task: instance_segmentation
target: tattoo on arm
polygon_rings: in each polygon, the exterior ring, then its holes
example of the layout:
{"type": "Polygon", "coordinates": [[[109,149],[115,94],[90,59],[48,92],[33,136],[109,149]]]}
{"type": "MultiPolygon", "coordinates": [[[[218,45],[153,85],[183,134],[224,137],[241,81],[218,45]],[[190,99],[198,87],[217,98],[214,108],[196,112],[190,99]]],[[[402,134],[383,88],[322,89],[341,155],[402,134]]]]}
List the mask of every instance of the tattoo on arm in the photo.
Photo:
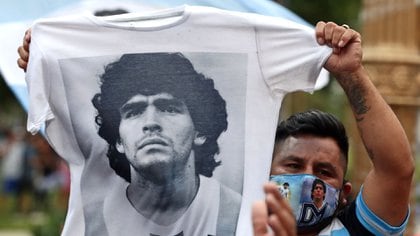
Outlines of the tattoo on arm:
{"type": "Polygon", "coordinates": [[[367,113],[370,109],[370,107],[366,104],[365,91],[360,85],[356,84],[351,84],[350,87],[348,94],[348,98],[350,103],[353,108],[356,115],[356,121],[359,122],[363,120],[363,115],[367,113]]]}

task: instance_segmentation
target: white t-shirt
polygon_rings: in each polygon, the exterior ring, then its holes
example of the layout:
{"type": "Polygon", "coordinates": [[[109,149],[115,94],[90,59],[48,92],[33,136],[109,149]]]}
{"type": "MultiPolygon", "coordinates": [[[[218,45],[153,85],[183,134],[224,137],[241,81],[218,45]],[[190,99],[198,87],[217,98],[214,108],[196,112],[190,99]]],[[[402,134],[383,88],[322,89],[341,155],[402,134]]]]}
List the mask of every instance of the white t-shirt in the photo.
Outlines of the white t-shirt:
{"type": "Polygon", "coordinates": [[[95,231],[95,218],[102,209],[104,200],[110,193],[112,184],[119,184],[121,180],[110,167],[106,156],[107,144],[97,133],[95,121],[96,111],[91,102],[94,95],[99,92],[99,76],[103,73],[106,65],[119,59],[123,54],[164,53],[181,52],[193,65],[196,71],[213,80],[216,88],[226,103],[228,128],[218,139],[220,151],[216,157],[222,164],[213,171],[213,178],[242,195],[242,199],[236,235],[252,235],[250,212],[252,202],[263,197],[262,186],[268,179],[275,134],[282,98],[289,92],[298,90],[312,91],[321,68],[331,53],[331,49],[317,44],[313,29],[282,19],[251,14],[226,11],[207,7],[184,6],[176,8],[147,13],[102,17],[82,15],[40,20],[32,28],[31,51],[27,73],[27,80],[30,96],[30,103],[28,115],[28,131],[37,132],[46,122],[46,135],[51,145],[69,164],[72,178],[69,208],[63,235],[83,235],[95,231]]]}

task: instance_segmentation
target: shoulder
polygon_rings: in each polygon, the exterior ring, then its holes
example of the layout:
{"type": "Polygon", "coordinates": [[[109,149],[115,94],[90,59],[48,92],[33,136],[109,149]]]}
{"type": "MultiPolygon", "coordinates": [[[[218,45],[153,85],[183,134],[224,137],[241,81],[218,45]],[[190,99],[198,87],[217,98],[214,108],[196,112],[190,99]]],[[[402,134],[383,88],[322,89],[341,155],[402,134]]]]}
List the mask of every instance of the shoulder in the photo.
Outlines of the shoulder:
{"type": "Polygon", "coordinates": [[[354,209],[354,213],[355,217],[365,229],[372,233],[369,235],[403,235],[408,222],[409,210],[406,217],[404,221],[401,225],[397,226],[393,226],[387,223],[376,215],[375,213],[371,211],[365,202],[361,193],[363,191],[360,191],[356,199],[352,204],[354,209]]]}
{"type": "Polygon", "coordinates": [[[357,217],[356,214],[356,205],[355,201],[351,202],[351,203],[338,213],[337,217],[342,223],[344,228],[345,228],[349,231],[350,235],[364,235],[368,236],[373,234],[366,229],[361,223],[357,217]]]}
{"type": "Polygon", "coordinates": [[[403,235],[408,221],[408,216],[403,224],[399,226],[392,226],[388,224],[381,219],[377,216],[369,209],[365,203],[360,191],[356,199],[356,200],[339,212],[337,216],[350,233],[352,235],[403,235]]]}

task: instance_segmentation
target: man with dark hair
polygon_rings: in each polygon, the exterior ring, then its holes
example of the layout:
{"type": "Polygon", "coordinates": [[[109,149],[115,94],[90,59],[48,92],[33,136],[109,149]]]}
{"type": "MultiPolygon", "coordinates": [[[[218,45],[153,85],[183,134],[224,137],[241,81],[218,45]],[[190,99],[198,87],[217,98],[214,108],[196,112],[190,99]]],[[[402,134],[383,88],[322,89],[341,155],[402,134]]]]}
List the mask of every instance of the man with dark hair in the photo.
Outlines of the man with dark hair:
{"type": "Polygon", "coordinates": [[[326,191],[326,187],[325,183],[321,180],[319,179],[315,179],[313,182],[311,192],[311,198],[318,209],[320,209],[321,208],[323,204],[323,200],[325,199],[326,191]]]}
{"type": "Polygon", "coordinates": [[[275,143],[281,143],[285,141],[288,137],[293,136],[297,136],[306,134],[310,134],[322,137],[329,137],[333,138],[336,142],[340,149],[344,159],[347,161],[348,157],[348,152],[349,148],[348,137],[344,126],[334,115],[314,109],[298,113],[291,115],[288,119],[281,122],[278,127],[276,131],[275,143]]]}
{"type": "Polygon", "coordinates": [[[283,185],[279,186],[279,189],[281,193],[284,198],[288,199],[290,198],[290,194],[289,183],[285,182],[287,183],[283,183],[283,185]]]}
{"type": "MultiPolygon", "coordinates": [[[[184,230],[185,224],[192,226],[191,221],[197,212],[192,212],[193,202],[202,202],[203,188],[220,191],[220,198],[212,202],[200,203],[200,214],[218,214],[209,212],[219,208],[219,203],[223,205],[229,202],[232,213],[227,222],[218,222],[218,235],[231,235],[235,230],[235,224],[239,209],[240,195],[208,177],[212,177],[214,169],[222,163],[214,158],[219,151],[217,140],[222,132],[227,129],[227,114],[225,101],[214,87],[214,81],[195,71],[191,62],[180,53],[146,53],[144,54],[125,54],[118,61],[108,64],[100,77],[101,81],[100,92],[93,97],[92,101],[97,111],[96,122],[99,127],[98,133],[108,144],[108,156],[110,164],[117,174],[129,182],[128,187],[117,195],[126,195],[128,201],[144,219],[136,221],[136,227],[144,221],[151,220],[156,224],[162,226],[170,226],[170,235],[189,234],[194,231],[184,230]],[[190,221],[184,220],[184,225],[177,223],[180,218],[185,218],[184,214],[189,214],[190,221]]],[[[112,193],[105,200],[105,220],[110,219],[110,223],[106,224],[112,236],[116,232],[127,232],[127,225],[117,225],[107,212],[107,204],[108,199],[113,199],[110,207],[115,206],[115,198],[122,198],[112,193]]],[[[151,234],[161,234],[158,230],[151,234]]],[[[204,230],[196,232],[213,232],[204,230]]],[[[127,215],[128,209],[123,209],[127,215]]],[[[116,204],[120,207],[125,204],[116,204]]]]}
{"type": "Polygon", "coordinates": [[[324,201],[326,196],[326,187],[325,183],[321,180],[319,179],[315,179],[312,184],[311,193],[310,198],[311,196],[311,202],[307,202],[303,203],[302,212],[302,213],[299,217],[298,221],[303,223],[306,224],[311,224],[312,221],[316,221],[320,219],[326,214],[329,209],[329,208],[328,204],[324,201]]]}
{"type": "Polygon", "coordinates": [[[101,77],[101,93],[96,94],[92,101],[98,113],[95,120],[99,127],[98,134],[109,143],[108,157],[112,166],[118,175],[130,182],[130,172],[126,171],[129,164],[125,155],[118,151],[116,146],[120,138],[119,129],[121,122],[127,120],[132,116],[141,115],[144,110],[134,110],[147,108],[134,106],[148,106],[144,104],[126,103],[132,98],[139,94],[146,96],[151,96],[159,94],[170,94],[173,98],[165,100],[158,108],[163,114],[168,113],[173,114],[179,112],[180,106],[186,106],[188,114],[191,118],[195,129],[197,138],[202,140],[203,144],[193,146],[195,156],[196,174],[211,177],[214,169],[221,163],[213,158],[219,151],[217,140],[221,133],[227,129],[227,122],[226,103],[215,88],[212,80],[195,71],[191,63],[180,53],[155,53],[151,54],[125,54],[116,62],[107,65],[104,73],[101,77]]]}
{"type": "MultiPolygon", "coordinates": [[[[298,214],[301,210],[281,197],[275,184],[269,183],[264,186],[266,197],[265,201],[256,202],[253,207],[253,218],[254,234],[258,236],[272,235],[266,228],[271,227],[274,235],[387,235],[402,235],[408,222],[410,190],[414,171],[414,164],[408,140],[402,127],[394,113],[383,99],[370,80],[367,72],[362,65],[361,35],[347,26],[339,26],[331,22],[319,22],[315,30],[318,43],[328,45],[333,48],[333,53],[324,66],[337,80],[347,95],[362,139],[373,165],[358,193],[355,200],[348,204],[347,200],[352,188],[351,182],[345,181],[348,162],[348,139],[343,124],[331,114],[315,110],[311,110],[293,115],[280,123],[277,132],[270,174],[285,181],[292,176],[296,182],[309,178],[322,180],[333,194],[325,196],[336,206],[334,215],[323,214],[324,216],[308,225],[304,225],[298,214]]],[[[311,190],[302,188],[302,194],[311,190]]]]}

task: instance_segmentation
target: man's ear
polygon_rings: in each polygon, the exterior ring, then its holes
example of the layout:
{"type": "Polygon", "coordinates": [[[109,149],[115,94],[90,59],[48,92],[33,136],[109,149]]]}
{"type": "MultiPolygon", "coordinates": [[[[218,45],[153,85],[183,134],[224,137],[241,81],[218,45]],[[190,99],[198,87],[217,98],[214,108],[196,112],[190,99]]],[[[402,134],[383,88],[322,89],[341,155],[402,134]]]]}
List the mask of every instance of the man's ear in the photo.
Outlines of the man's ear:
{"type": "Polygon", "coordinates": [[[341,200],[342,198],[342,204],[345,205],[347,204],[347,200],[349,196],[351,193],[352,188],[352,184],[350,182],[346,181],[345,181],[344,185],[343,183],[341,194],[342,194],[341,200]]]}
{"type": "Polygon", "coordinates": [[[201,135],[197,133],[194,139],[194,145],[196,146],[200,146],[204,144],[206,140],[206,137],[201,135]]]}
{"type": "Polygon", "coordinates": [[[118,139],[115,146],[116,146],[116,148],[118,152],[123,154],[124,152],[124,148],[122,144],[120,139],[118,139]]]}
{"type": "Polygon", "coordinates": [[[352,184],[350,182],[346,181],[343,186],[343,190],[344,194],[346,194],[347,197],[351,192],[352,188],[352,184]]]}

